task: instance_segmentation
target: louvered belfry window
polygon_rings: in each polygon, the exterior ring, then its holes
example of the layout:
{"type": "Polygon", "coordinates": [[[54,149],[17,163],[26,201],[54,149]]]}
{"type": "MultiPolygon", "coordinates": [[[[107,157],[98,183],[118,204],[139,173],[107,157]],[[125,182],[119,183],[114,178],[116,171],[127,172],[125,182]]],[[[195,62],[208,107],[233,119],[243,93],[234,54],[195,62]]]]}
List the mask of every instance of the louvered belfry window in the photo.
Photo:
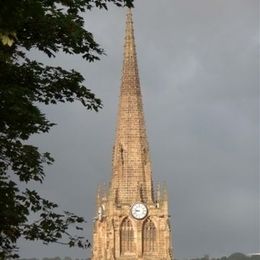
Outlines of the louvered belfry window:
{"type": "Polygon", "coordinates": [[[121,254],[134,253],[135,251],[134,232],[132,224],[130,219],[129,218],[125,218],[121,225],[120,233],[121,247],[121,254]]]}
{"type": "Polygon", "coordinates": [[[151,219],[147,219],[144,223],[143,230],[143,247],[144,253],[156,252],[156,228],[154,224],[151,219]]]}

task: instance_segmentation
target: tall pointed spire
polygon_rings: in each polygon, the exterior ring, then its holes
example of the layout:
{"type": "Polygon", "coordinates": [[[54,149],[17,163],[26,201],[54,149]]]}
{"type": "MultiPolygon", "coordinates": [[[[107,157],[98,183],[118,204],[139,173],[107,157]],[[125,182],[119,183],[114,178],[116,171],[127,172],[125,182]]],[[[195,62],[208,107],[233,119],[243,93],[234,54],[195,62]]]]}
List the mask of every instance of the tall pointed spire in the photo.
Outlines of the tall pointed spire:
{"type": "Polygon", "coordinates": [[[113,173],[111,185],[111,190],[116,191],[117,200],[121,203],[131,203],[136,201],[136,196],[147,201],[152,201],[152,183],[149,150],[146,134],[142,101],[135,44],[134,33],[131,9],[129,9],[127,14],[125,35],[124,56],[121,84],[118,119],[116,133],[113,156],[113,173]]]}
{"type": "Polygon", "coordinates": [[[106,194],[97,197],[97,202],[99,206],[97,209],[93,234],[93,251],[92,260],[125,260],[134,259],[143,260],[147,259],[166,260],[172,260],[168,206],[165,191],[161,194],[158,188],[156,201],[153,198],[153,186],[148,144],[146,134],[137,62],[132,15],[130,8],[127,14],[125,35],[124,56],[121,83],[119,107],[115,140],[113,152],[113,172],[109,190],[106,194]]]}
{"type": "Polygon", "coordinates": [[[126,22],[125,36],[124,55],[122,78],[121,90],[122,92],[122,88],[127,89],[125,90],[136,89],[140,90],[140,85],[138,71],[137,59],[136,52],[135,43],[134,32],[131,9],[128,9],[127,17],[126,22]]]}

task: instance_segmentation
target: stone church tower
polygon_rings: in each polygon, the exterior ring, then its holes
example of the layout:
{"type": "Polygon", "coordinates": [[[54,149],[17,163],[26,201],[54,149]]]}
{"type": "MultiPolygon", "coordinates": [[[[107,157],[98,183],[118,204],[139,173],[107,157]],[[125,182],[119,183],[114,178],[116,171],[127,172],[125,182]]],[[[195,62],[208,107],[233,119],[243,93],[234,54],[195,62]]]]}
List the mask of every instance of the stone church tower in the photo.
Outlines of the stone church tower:
{"type": "Polygon", "coordinates": [[[168,260],[173,259],[171,236],[168,208],[168,199],[166,190],[158,188],[155,193],[153,189],[151,164],[145,126],[136,54],[131,10],[129,9],[127,16],[126,25],[123,66],[122,75],[118,118],[115,142],[113,150],[113,168],[112,179],[108,189],[104,188],[99,188],[97,195],[97,215],[94,226],[92,260],[168,260]]]}

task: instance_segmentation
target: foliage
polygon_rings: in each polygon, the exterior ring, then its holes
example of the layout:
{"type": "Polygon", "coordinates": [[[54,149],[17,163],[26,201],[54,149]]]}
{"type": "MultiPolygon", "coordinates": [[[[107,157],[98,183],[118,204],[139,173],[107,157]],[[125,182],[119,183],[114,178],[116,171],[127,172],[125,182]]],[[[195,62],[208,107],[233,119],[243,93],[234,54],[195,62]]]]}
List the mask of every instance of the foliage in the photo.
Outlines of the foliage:
{"type": "Polygon", "coordinates": [[[35,49],[51,57],[55,57],[58,52],[62,51],[68,54],[77,54],[87,61],[92,62],[98,60],[104,52],[95,40],[92,34],[84,29],[84,21],[81,13],[94,8],[107,9],[108,2],[120,6],[132,6],[132,0],[2,0],[0,10],[0,145],[0,259],[8,257],[18,257],[16,244],[18,239],[22,237],[29,240],[40,240],[45,243],[56,242],[63,243],[70,246],[89,247],[88,241],[82,241],[82,237],[74,237],[68,231],[72,224],[77,229],[82,229],[79,225],[83,223],[85,219],[68,212],[64,212],[60,215],[56,204],[43,198],[36,191],[29,188],[31,182],[42,182],[45,176],[44,171],[44,166],[53,163],[53,159],[49,153],[41,153],[38,148],[29,143],[29,138],[34,134],[47,133],[54,124],[47,119],[37,105],[42,103],[47,105],[62,102],[69,102],[80,101],[87,109],[98,111],[102,106],[101,101],[88,89],[83,85],[84,77],[75,70],[67,71],[60,67],[47,66],[37,61],[28,58],[28,53],[35,49]]]}
{"type": "Polygon", "coordinates": [[[260,260],[260,255],[251,255],[249,256],[242,253],[237,252],[235,253],[234,253],[229,256],[225,256],[218,258],[212,258],[207,255],[204,256],[200,258],[193,258],[190,260],[207,260],[205,259],[214,260],[260,260]]]}
{"type": "MultiPolygon", "coordinates": [[[[189,258],[186,260],[195,260],[193,259],[202,260],[208,259],[213,260],[242,260],[240,259],[247,260],[260,260],[260,256],[259,254],[254,255],[254,254],[249,256],[241,253],[233,253],[233,254],[227,257],[228,256],[224,256],[219,258],[212,258],[208,256],[210,255],[206,255],[202,257],[198,258],[193,258],[189,259],[189,258]]],[[[76,259],[68,257],[62,258],[58,257],[50,258],[43,257],[41,260],[90,260],[90,258],[84,259],[80,259],[76,258],[76,259]]],[[[23,260],[40,260],[41,259],[36,258],[32,258],[34,259],[20,259],[23,260]]]]}

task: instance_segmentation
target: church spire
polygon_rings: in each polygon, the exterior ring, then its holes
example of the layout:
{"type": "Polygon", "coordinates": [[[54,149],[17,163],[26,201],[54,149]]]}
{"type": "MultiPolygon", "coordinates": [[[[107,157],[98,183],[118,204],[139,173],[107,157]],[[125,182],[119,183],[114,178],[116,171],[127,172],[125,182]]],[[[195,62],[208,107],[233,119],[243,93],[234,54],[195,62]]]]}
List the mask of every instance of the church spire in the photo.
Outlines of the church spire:
{"type": "Polygon", "coordinates": [[[136,51],[133,25],[131,9],[129,9],[127,14],[125,35],[124,56],[121,83],[119,108],[115,144],[114,143],[113,162],[113,173],[111,185],[111,190],[116,191],[113,196],[117,196],[118,203],[133,203],[136,199],[137,196],[151,202],[153,201],[152,194],[152,183],[149,150],[146,134],[142,101],[136,51]]]}
{"type": "Polygon", "coordinates": [[[115,141],[113,149],[113,169],[112,178],[108,192],[102,196],[97,197],[97,203],[99,203],[96,214],[93,236],[93,251],[92,260],[124,260],[135,259],[142,260],[146,259],[167,260],[172,260],[170,236],[169,216],[167,200],[166,194],[158,191],[156,202],[153,198],[153,189],[151,167],[150,163],[148,142],[147,141],[141,92],[138,71],[132,16],[131,10],[128,10],[126,24],[123,67],[122,72],[118,115],[115,141]]]}
{"type": "Polygon", "coordinates": [[[121,87],[140,88],[137,60],[135,43],[134,32],[131,9],[129,7],[126,20],[125,38],[124,53],[123,71],[122,74],[122,83],[121,87]],[[127,82],[127,79],[132,81],[131,83],[127,82]]]}

